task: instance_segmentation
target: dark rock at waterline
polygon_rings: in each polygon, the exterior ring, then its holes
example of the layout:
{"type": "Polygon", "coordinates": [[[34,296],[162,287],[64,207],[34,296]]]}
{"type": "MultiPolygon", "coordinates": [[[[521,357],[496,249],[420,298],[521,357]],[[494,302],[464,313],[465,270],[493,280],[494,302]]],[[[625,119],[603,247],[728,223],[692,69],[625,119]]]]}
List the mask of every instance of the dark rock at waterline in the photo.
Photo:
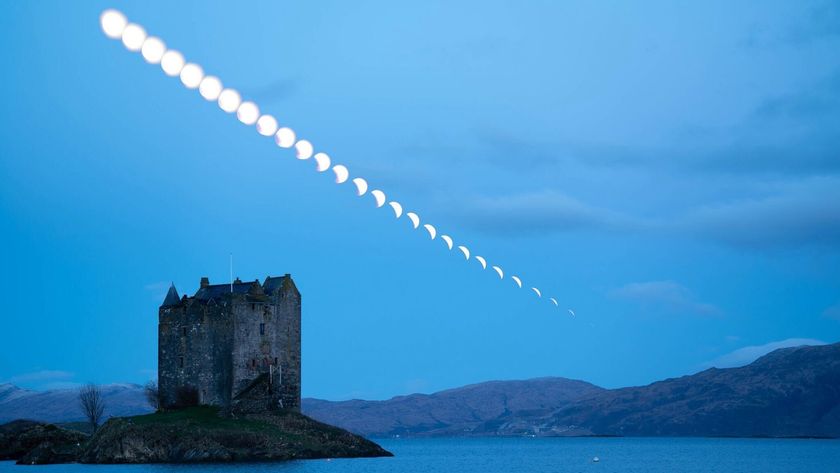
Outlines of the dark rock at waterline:
{"type": "Polygon", "coordinates": [[[375,443],[341,429],[321,423],[295,412],[274,412],[233,417],[221,415],[217,409],[209,407],[198,407],[134,417],[110,419],[91,439],[77,460],[83,463],[160,463],[258,461],[346,457],[376,457],[393,455],[375,443]]]}
{"type": "Polygon", "coordinates": [[[18,420],[0,426],[0,460],[17,460],[19,464],[33,464],[64,463],[74,461],[82,451],[82,447],[89,437],[81,432],[64,429],[50,424],[46,424],[25,420],[18,420]]]}

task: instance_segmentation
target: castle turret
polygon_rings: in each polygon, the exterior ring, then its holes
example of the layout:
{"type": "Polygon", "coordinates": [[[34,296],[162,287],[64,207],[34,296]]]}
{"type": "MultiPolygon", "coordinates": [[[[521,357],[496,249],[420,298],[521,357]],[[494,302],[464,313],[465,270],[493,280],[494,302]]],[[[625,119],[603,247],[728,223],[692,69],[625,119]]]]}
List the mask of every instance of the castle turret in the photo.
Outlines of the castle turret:
{"type": "Polygon", "coordinates": [[[162,306],[164,307],[176,305],[180,302],[180,298],[174,285],[174,283],[172,283],[163,302],[162,306]]]}

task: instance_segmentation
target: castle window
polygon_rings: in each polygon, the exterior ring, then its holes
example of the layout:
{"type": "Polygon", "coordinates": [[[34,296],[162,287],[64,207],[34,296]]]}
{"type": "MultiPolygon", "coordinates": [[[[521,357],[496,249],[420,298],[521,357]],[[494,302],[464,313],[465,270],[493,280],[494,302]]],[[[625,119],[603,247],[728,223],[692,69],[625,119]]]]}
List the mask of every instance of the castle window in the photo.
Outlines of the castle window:
{"type": "Polygon", "coordinates": [[[255,305],[253,302],[251,305],[251,309],[252,311],[255,310],[255,305]]]}
{"type": "Polygon", "coordinates": [[[260,335],[265,335],[265,324],[263,323],[261,323],[259,327],[260,333],[260,335]]]}
{"type": "Polygon", "coordinates": [[[278,363],[278,359],[276,356],[274,359],[274,365],[277,365],[278,363]]]}
{"type": "Polygon", "coordinates": [[[182,336],[186,336],[187,334],[187,329],[188,328],[184,327],[182,329],[182,336]]]}
{"type": "Polygon", "coordinates": [[[180,357],[179,363],[180,361],[180,367],[183,368],[184,366],[184,357],[180,357]]]}
{"type": "Polygon", "coordinates": [[[256,367],[256,360],[254,359],[252,359],[252,367],[256,367]]]}

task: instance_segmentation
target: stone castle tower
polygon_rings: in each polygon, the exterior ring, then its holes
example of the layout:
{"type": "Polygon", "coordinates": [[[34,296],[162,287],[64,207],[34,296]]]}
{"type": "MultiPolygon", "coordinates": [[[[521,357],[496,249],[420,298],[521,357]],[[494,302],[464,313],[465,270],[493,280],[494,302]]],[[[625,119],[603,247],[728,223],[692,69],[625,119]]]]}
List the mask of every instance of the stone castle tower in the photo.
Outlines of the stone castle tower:
{"type": "Polygon", "coordinates": [[[279,277],[267,277],[261,285],[259,281],[244,283],[237,278],[233,283],[210,285],[208,278],[201,278],[200,287],[194,296],[180,298],[173,284],[159,310],[159,325],[158,382],[161,406],[167,408],[196,403],[246,411],[257,411],[276,408],[300,410],[301,382],[301,297],[290,275],[279,277]]]}

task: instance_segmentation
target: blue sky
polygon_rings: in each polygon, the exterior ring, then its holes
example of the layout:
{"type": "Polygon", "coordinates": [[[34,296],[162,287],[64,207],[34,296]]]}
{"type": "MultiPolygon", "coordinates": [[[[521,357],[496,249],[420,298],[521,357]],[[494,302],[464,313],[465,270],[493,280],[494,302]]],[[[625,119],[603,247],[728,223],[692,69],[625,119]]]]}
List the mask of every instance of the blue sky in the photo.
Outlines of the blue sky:
{"type": "Polygon", "coordinates": [[[0,283],[5,288],[0,379],[37,389],[87,382],[144,382],[156,372],[156,311],[171,280],[181,292],[194,293],[202,275],[218,283],[228,280],[228,254],[234,253],[236,275],[246,280],[291,272],[303,294],[303,395],[332,399],[383,398],[415,391],[427,392],[478,381],[555,375],[583,379],[608,387],[631,385],[740,362],[764,350],[793,343],[835,342],[840,336],[840,7],[834,2],[474,2],[117,2],[17,2],[6,5],[0,23],[4,52],[0,125],[0,230],[4,251],[0,283]],[[106,7],[115,7],[295,130],[338,161],[487,259],[577,311],[574,319],[454,252],[362,197],[284,151],[101,33],[97,17],[106,7]]]}

